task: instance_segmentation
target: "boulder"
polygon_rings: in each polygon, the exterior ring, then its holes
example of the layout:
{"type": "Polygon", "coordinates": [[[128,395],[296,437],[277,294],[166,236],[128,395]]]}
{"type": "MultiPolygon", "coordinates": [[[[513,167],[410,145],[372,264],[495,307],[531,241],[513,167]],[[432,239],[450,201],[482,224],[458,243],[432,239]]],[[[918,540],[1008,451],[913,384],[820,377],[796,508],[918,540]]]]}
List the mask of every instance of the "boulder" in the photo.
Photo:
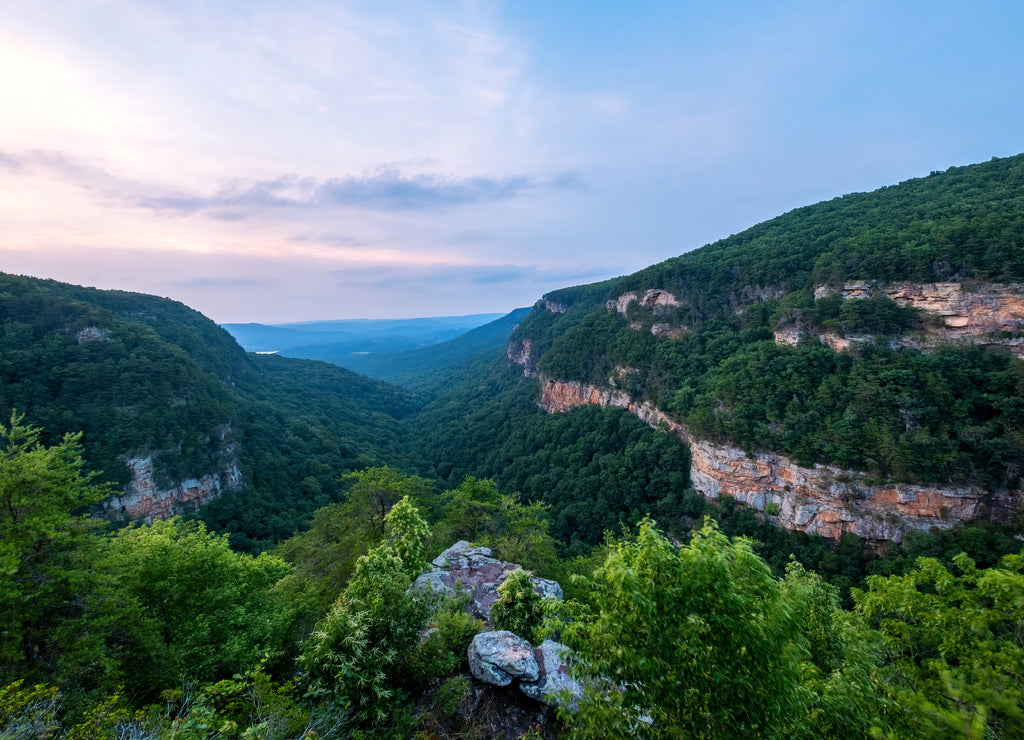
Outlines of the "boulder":
{"type": "MultiPolygon", "coordinates": [[[[520,565],[499,560],[493,557],[493,552],[487,547],[474,546],[461,540],[443,552],[432,561],[433,569],[420,575],[414,584],[414,588],[425,588],[437,593],[452,595],[464,592],[472,597],[471,613],[475,616],[489,622],[491,608],[498,597],[497,588],[511,572],[522,569],[520,565]]],[[[535,591],[544,598],[552,598],[559,601],[563,598],[561,587],[557,582],[530,575],[535,591]]]]}
{"type": "Polygon", "coordinates": [[[547,638],[534,652],[538,668],[538,678],[537,682],[520,681],[519,687],[522,692],[531,698],[553,705],[560,704],[559,699],[553,695],[563,690],[568,690],[570,695],[569,710],[575,711],[577,703],[583,692],[582,686],[570,676],[565,658],[568,651],[568,647],[547,638]]]}
{"type": "Polygon", "coordinates": [[[507,630],[480,633],[475,636],[468,650],[468,657],[471,674],[480,681],[499,686],[507,686],[516,678],[535,684],[539,679],[539,668],[533,647],[524,639],[507,630]]]}

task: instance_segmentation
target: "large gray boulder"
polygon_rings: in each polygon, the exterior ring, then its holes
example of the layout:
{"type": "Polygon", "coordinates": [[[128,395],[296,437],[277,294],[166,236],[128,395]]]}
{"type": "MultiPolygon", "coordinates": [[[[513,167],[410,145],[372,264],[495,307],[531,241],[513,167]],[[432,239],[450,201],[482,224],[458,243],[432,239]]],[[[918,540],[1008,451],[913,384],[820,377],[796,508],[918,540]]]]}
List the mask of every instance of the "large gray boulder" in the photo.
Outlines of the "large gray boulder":
{"type": "Polygon", "coordinates": [[[561,703],[555,694],[564,690],[568,690],[570,697],[568,704],[570,710],[575,711],[577,703],[583,692],[582,686],[569,675],[567,660],[568,647],[547,638],[535,651],[535,659],[538,665],[538,678],[536,682],[529,682],[524,679],[519,681],[519,689],[528,696],[536,700],[555,705],[561,703]]]}
{"type": "MultiPolygon", "coordinates": [[[[437,593],[452,595],[463,592],[472,596],[470,611],[477,617],[489,622],[491,609],[498,597],[497,588],[511,572],[522,569],[520,565],[499,560],[493,557],[493,551],[486,547],[475,546],[465,541],[459,541],[432,561],[432,569],[420,575],[414,584],[414,588],[425,588],[437,593]]],[[[536,592],[544,598],[552,598],[559,601],[563,598],[561,586],[555,581],[530,575],[536,592]]]]}
{"type": "Polygon", "coordinates": [[[535,657],[535,651],[529,642],[507,630],[478,633],[468,648],[468,656],[470,671],[474,677],[483,682],[499,686],[508,686],[515,678],[533,683],[539,681],[539,667],[535,657]]]}

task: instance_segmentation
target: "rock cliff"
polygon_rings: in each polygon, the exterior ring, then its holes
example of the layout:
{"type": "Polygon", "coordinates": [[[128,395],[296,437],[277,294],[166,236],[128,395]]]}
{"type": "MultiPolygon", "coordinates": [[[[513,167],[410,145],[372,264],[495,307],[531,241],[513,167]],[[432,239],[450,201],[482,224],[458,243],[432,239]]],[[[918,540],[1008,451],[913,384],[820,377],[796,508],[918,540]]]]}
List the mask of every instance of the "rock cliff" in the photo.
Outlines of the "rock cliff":
{"type": "Polygon", "coordinates": [[[749,456],[739,449],[696,440],[691,445],[691,482],[697,492],[710,499],[725,494],[759,511],[767,513],[781,526],[836,539],[848,531],[868,539],[899,541],[910,529],[948,528],[957,522],[973,519],[983,514],[989,497],[985,491],[972,487],[932,487],[903,484],[873,485],[865,483],[862,475],[830,466],[804,467],[774,453],[759,453],[749,456]]]}
{"type": "Polygon", "coordinates": [[[242,476],[236,464],[232,461],[217,473],[181,481],[173,487],[161,489],[155,482],[152,457],[131,457],[126,462],[132,473],[132,478],[122,494],[111,497],[102,503],[102,517],[113,519],[145,520],[150,523],[155,520],[168,518],[177,514],[194,511],[207,502],[220,496],[223,491],[235,488],[241,484],[242,476]]]}
{"type": "MultiPolygon", "coordinates": [[[[886,284],[852,280],[839,288],[820,286],[815,291],[815,299],[840,293],[845,299],[862,299],[883,293],[901,307],[913,307],[938,320],[909,335],[894,337],[889,340],[891,346],[902,346],[927,351],[940,341],[1008,346],[1018,357],[1024,357],[1024,285],[1017,283],[991,283],[978,281],[962,283],[934,283],[924,284],[903,282],[886,284]]],[[[869,336],[840,336],[828,333],[815,334],[819,340],[836,351],[846,351],[857,344],[874,339],[869,336]]],[[[776,342],[796,344],[805,332],[799,327],[787,327],[776,332],[776,342]]]]}
{"type": "MultiPolygon", "coordinates": [[[[550,414],[590,403],[623,408],[655,428],[673,433],[690,446],[692,485],[704,497],[728,495],[770,517],[781,526],[834,538],[848,531],[873,540],[900,541],[907,531],[933,527],[948,528],[961,521],[982,517],[1009,522],[1024,504],[1022,491],[988,492],[976,487],[895,485],[877,485],[867,482],[863,474],[822,465],[801,466],[783,456],[771,453],[748,455],[738,448],[692,439],[686,427],[647,402],[637,401],[618,388],[616,378],[609,378],[607,387],[542,378],[541,406],[550,414]]],[[[892,338],[892,343],[925,351],[942,341],[1002,344],[1024,358],[1024,284],[974,282],[921,284],[872,282],[848,282],[840,288],[820,287],[815,291],[816,299],[838,292],[848,299],[867,298],[881,292],[901,306],[912,306],[936,319],[914,334],[892,338]]],[[[682,300],[663,290],[631,291],[607,302],[606,309],[626,315],[635,302],[664,319],[682,300]]],[[[526,374],[537,378],[537,366],[528,337],[509,347],[509,358],[523,366],[526,374]]],[[[874,337],[822,334],[817,338],[836,351],[846,351],[874,337]]],[[[803,326],[790,326],[776,332],[776,341],[795,344],[803,337],[803,326]]],[[[752,298],[762,299],[776,293],[766,291],[752,298]]],[[[651,330],[655,333],[667,333],[665,328],[651,330]]]]}
{"type": "Polygon", "coordinates": [[[522,366],[526,377],[537,377],[536,361],[532,354],[532,340],[528,338],[524,338],[514,342],[510,343],[507,348],[507,356],[513,362],[522,366]]]}
{"type": "Polygon", "coordinates": [[[825,465],[801,466],[783,456],[772,453],[749,455],[739,448],[692,439],[685,427],[650,404],[631,400],[625,393],[572,382],[542,379],[542,407],[550,414],[590,403],[623,408],[655,428],[674,433],[691,447],[691,482],[697,492],[711,499],[725,494],[771,517],[780,526],[835,539],[848,531],[871,540],[899,541],[911,529],[949,528],[958,522],[986,516],[999,520],[1009,519],[1020,500],[1020,495],[994,496],[976,487],[937,487],[900,484],[876,485],[866,483],[862,474],[825,465]]]}

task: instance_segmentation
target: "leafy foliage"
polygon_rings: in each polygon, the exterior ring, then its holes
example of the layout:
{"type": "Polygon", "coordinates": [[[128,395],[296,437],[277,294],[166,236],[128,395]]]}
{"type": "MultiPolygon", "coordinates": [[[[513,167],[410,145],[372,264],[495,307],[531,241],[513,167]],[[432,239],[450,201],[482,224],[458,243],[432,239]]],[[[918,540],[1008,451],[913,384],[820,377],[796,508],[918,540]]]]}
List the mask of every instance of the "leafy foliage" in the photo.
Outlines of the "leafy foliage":
{"type": "Polygon", "coordinates": [[[604,530],[618,530],[623,523],[637,523],[646,512],[674,516],[677,493],[688,486],[689,456],[687,448],[676,438],[655,432],[623,410],[585,407],[566,414],[548,415],[537,407],[538,389],[536,382],[522,377],[519,370],[497,356],[482,361],[477,373],[468,376],[458,390],[429,404],[411,420],[427,431],[424,450],[438,477],[452,486],[468,476],[493,480],[501,490],[521,492],[522,500],[547,504],[552,522],[551,535],[576,552],[602,542],[604,530]]]}
{"type": "Polygon", "coordinates": [[[511,631],[532,643],[538,642],[537,634],[544,617],[543,599],[536,592],[527,572],[523,570],[515,570],[498,587],[499,597],[492,607],[491,619],[494,629],[511,631]]]}
{"type": "Polygon", "coordinates": [[[1005,557],[1001,566],[982,570],[965,554],[956,555],[953,571],[931,558],[920,558],[914,570],[904,576],[870,577],[867,592],[855,593],[856,611],[879,634],[886,665],[886,688],[903,709],[899,716],[901,732],[936,737],[1020,737],[1024,732],[1024,553],[1005,557]]]}
{"type": "Polygon", "coordinates": [[[576,652],[575,672],[588,689],[572,727],[585,738],[603,728],[611,735],[735,737],[741,735],[788,736],[789,721],[800,708],[800,662],[805,658],[796,603],[743,539],[731,542],[709,523],[677,552],[648,519],[640,524],[636,538],[615,543],[591,584],[598,610],[591,618],[563,625],[563,638],[576,652]]]}
{"type": "Polygon", "coordinates": [[[107,495],[106,489],[90,485],[90,476],[83,473],[78,435],[67,435],[60,443],[47,447],[40,442],[41,430],[23,425],[21,417],[12,413],[9,427],[0,426],[0,591],[0,662],[5,673],[12,670],[34,670],[53,661],[59,648],[54,642],[56,622],[68,616],[61,606],[73,598],[80,584],[81,573],[75,563],[75,554],[86,536],[96,525],[77,512],[107,495]]]}
{"type": "MultiPolygon", "coordinates": [[[[385,722],[407,676],[407,659],[418,643],[420,634],[432,610],[433,600],[421,589],[410,590],[409,566],[392,544],[384,544],[375,548],[358,560],[352,580],[304,646],[300,662],[306,672],[307,696],[317,699],[329,698],[342,702],[357,723],[381,725],[385,722]]],[[[418,517],[404,507],[388,514],[386,523],[399,526],[398,542],[421,530],[419,524],[409,527],[403,521],[418,517]]]]}

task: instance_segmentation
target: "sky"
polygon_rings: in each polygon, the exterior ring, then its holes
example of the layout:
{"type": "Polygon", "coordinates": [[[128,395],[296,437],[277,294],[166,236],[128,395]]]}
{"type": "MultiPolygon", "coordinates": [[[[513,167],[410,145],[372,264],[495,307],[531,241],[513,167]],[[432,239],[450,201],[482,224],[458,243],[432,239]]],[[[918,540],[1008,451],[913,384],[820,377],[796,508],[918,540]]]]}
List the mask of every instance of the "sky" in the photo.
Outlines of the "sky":
{"type": "Polygon", "coordinates": [[[549,290],[631,273],[804,205],[1024,150],[1024,2],[875,0],[609,2],[552,0],[173,1],[78,0],[52,3],[0,0],[0,271],[166,296],[186,303],[220,323],[503,313],[532,303],[549,290]]]}

